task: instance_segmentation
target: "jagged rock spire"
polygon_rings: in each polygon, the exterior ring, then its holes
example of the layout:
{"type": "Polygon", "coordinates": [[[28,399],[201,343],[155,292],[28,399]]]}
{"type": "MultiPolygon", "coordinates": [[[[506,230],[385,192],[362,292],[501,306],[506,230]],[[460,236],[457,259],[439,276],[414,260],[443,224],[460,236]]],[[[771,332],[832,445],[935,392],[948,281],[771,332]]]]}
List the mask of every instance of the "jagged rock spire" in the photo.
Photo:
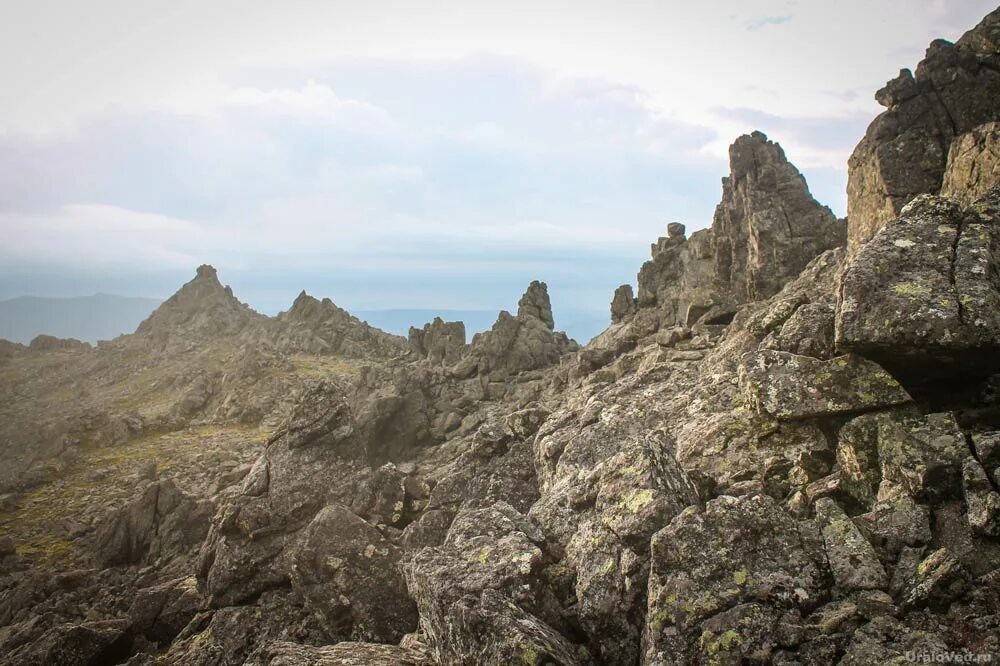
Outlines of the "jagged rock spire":
{"type": "Polygon", "coordinates": [[[786,282],[799,274],[810,260],[822,252],[846,243],[846,225],[813,198],[802,175],[787,159],[780,145],[771,141],[760,131],[738,137],[730,148],[730,175],[723,179],[723,197],[715,212],[712,227],[713,231],[716,277],[721,287],[737,303],[759,300],[775,295],[786,282]]]}
{"type": "Polygon", "coordinates": [[[546,283],[535,280],[531,282],[526,291],[518,303],[518,318],[534,317],[542,321],[550,330],[554,329],[554,321],[546,283]]]}

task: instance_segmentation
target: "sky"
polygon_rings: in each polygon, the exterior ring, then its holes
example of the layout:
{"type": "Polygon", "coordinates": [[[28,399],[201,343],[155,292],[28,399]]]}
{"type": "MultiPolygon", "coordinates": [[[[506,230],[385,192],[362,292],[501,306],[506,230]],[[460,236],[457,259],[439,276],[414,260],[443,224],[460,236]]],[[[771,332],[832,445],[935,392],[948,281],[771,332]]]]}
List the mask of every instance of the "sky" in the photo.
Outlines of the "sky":
{"type": "Polygon", "coordinates": [[[847,157],[878,109],[872,94],[903,67],[914,67],[932,38],[956,39],[994,7],[978,0],[716,1],[370,1],[95,0],[90,2],[0,0],[0,297],[71,296],[99,292],[166,298],[203,263],[212,263],[240,298],[265,313],[286,309],[300,289],[350,308],[511,309],[530,279],[547,281],[557,314],[571,310],[605,311],[617,284],[632,283],[650,245],[672,220],[684,222],[690,231],[709,226],[727,169],[727,146],[739,135],[758,128],[780,142],[819,200],[844,215],[847,157]]]}

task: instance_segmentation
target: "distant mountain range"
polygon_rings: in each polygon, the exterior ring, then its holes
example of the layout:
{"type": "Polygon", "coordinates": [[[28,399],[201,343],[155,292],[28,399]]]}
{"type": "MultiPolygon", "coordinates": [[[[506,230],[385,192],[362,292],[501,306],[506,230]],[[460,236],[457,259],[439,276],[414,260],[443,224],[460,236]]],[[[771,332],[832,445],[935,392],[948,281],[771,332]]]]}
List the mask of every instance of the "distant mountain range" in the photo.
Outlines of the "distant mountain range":
{"type": "MultiPolygon", "coordinates": [[[[25,344],[39,334],[73,338],[93,343],[133,331],[162,302],[158,299],[98,294],[92,296],[59,298],[26,296],[0,301],[0,338],[25,344]]],[[[438,316],[447,321],[463,321],[469,341],[476,332],[488,330],[496,320],[498,312],[482,310],[387,309],[352,311],[355,316],[386,332],[406,336],[410,326],[420,327],[438,316]]],[[[556,310],[556,327],[583,344],[606,328],[609,322],[608,313],[585,310],[556,310]]]]}
{"type": "Polygon", "coordinates": [[[97,294],[93,296],[58,298],[26,296],[0,301],[0,338],[22,343],[27,343],[37,335],[44,334],[67,338],[74,338],[93,343],[133,331],[162,302],[158,299],[97,294]]]}

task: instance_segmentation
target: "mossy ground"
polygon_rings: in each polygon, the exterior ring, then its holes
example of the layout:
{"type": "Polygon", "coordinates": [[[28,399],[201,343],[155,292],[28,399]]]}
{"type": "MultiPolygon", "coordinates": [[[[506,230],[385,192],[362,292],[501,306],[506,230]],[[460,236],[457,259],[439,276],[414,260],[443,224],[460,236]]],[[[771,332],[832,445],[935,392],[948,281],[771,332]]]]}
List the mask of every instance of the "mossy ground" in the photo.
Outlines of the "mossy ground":
{"type": "Polygon", "coordinates": [[[142,469],[154,462],[160,478],[173,478],[182,488],[198,481],[198,477],[210,472],[213,458],[246,462],[262,451],[268,432],[257,428],[210,426],[169,433],[146,436],[118,446],[97,448],[84,447],[74,464],[19,498],[14,509],[0,513],[0,536],[8,535],[14,540],[18,553],[45,564],[83,563],[87,556],[82,547],[90,530],[107,510],[122,506],[135,496],[142,469]],[[83,537],[74,540],[74,526],[83,537]]]}

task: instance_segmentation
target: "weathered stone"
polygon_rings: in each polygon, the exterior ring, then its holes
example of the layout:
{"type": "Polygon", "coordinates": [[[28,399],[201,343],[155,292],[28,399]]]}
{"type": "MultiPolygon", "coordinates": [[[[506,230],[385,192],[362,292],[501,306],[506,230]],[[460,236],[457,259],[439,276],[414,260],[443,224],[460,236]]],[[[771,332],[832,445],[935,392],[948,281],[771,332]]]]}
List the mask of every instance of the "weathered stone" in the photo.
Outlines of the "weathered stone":
{"type": "Polygon", "coordinates": [[[916,575],[907,588],[903,602],[905,607],[918,607],[929,606],[939,609],[947,608],[948,604],[964,592],[968,583],[968,575],[956,557],[946,548],[940,548],[929,555],[918,565],[916,575]]]}
{"type": "Polygon", "coordinates": [[[903,664],[910,660],[909,655],[931,655],[948,653],[948,646],[942,638],[929,632],[912,629],[895,619],[884,615],[876,619],[855,632],[840,664],[844,666],[870,666],[876,664],[903,664]]]}
{"type": "Polygon", "coordinates": [[[554,321],[546,284],[538,281],[532,281],[518,303],[518,319],[524,319],[530,317],[540,320],[550,330],[554,328],[554,321]]]}
{"type": "MultiPolygon", "coordinates": [[[[877,100],[888,108],[870,124],[865,135],[850,157],[848,168],[849,253],[853,256],[887,223],[898,216],[903,206],[921,194],[937,194],[941,188],[950,146],[953,140],[983,124],[1000,119],[1000,109],[995,102],[1000,92],[1000,75],[996,63],[1000,40],[996,28],[1000,15],[996,10],[954,44],[941,40],[932,43],[913,76],[907,69],[875,96],[877,100]]],[[[955,176],[963,173],[961,151],[953,159],[955,176]]]]}
{"type": "Polygon", "coordinates": [[[968,204],[986,194],[990,188],[1000,182],[1000,123],[992,122],[978,126],[965,134],[957,136],[951,143],[940,195],[954,198],[964,204],[968,204]]]}
{"type": "Polygon", "coordinates": [[[902,488],[911,496],[921,502],[939,503],[959,496],[961,489],[962,462],[969,452],[964,435],[950,412],[909,418],[884,418],[879,421],[878,450],[883,483],[902,488]]]}
{"type": "Polygon", "coordinates": [[[816,502],[816,515],[823,523],[822,532],[829,564],[837,585],[840,589],[849,592],[872,589],[884,589],[888,584],[887,576],[872,547],[851,520],[835,502],[829,498],[822,498],[816,502]]]}
{"type": "Polygon", "coordinates": [[[811,260],[825,250],[843,245],[846,241],[846,225],[835,218],[831,211],[814,200],[803,178],[796,168],[786,160],[783,150],[759,131],[738,138],[730,148],[730,175],[723,179],[723,199],[716,209],[712,227],[716,276],[737,303],[762,300],[778,293],[782,286],[800,273],[811,260]]]}
{"type": "Polygon", "coordinates": [[[421,329],[410,327],[408,338],[409,349],[420,357],[429,359],[432,363],[440,363],[452,365],[457,362],[465,350],[466,346],[466,336],[465,327],[462,322],[445,322],[438,316],[433,321],[427,324],[421,329]]]}
{"type": "Polygon", "coordinates": [[[415,605],[407,598],[406,587],[398,568],[401,553],[399,548],[385,539],[377,529],[344,507],[332,504],[321,510],[301,533],[298,543],[292,547],[290,574],[293,587],[321,619],[329,638],[394,643],[416,627],[417,620],[415,605]]]}
{"type": "Polygon", "coordinates": [[[765,350],[748,354],[740,360],[739,381],[747,403],[759,412],[770,414],[779,419],[792,419],[871,411],[909,402],[911,398],[895,379],[879,366],[858,356],[849,354],[826,361],[779,351],[765,350]]]}
{"type": "Polygon", "coordinates": [[[646,663],[664,663],[691,658],[700,635],[697,631],[701,622],[714,615],[742,603],[757,602],[780,610],[810,609],[819,603],[823,594],[822,554],[818,550],[818,535],[807,539],[799,532],[808,528],[797,523],[768,496],[758,495],[736,498],[724,496],[709,502],[702,511],[694,507],[686,510],[653,537],[644,647],[646,663]]]}
{"type": "Polygon", "coordinates": [[[684,325],[691,325],[719,299],[715,292],[712,230],[700,230],[686,240],[677,235],[653,246],[651,260],[643,264],[638,275],[637,305],[641,308],[656,306],[664,311],[664,321],[684,325]]]}
{"type": "Polygon", "coordinates": [[[906,206],[899,218],[885,226],[849,263],[843,277],[837,319],[837,347],[851,350],[879,362],[910,384],[923,384],[944,378],[985,376],[1000,369],[1000,293],[995,262],[997,238],[993,228],[1000,220],[1000,188],[964,211],[950,200],[922,195],[906,206]]]}
{"type": "Polygon", "coordinates": [[[99,561],[106,566],[136,564],[150,562],[161,556],[174,557],[197,546],[207,533],[213,508],[210,501],[197,500],[184,493],[169,479],[150,483],[133,502],[108,518],[98,529],[94,538],[94,549],[99,561]]]}
{"type": "Polygon", "coordinates": [[[342,642],[337,644],[318,647],[285,642],[274,642],[260,648],[245,661],[246,666],[424,666],[428,663],[426,655],[421,652],[399,646],[352,642],[342,642]]]}
{"type": "Polygon", "coordinates": [[[539,528],[507,504],[498,503],[490,506],[467,505],[457,515],[442,546],[419,550],[404,564],[407,586],[420,611],[420,627],[438,664],[447,665],[478,663],[520,663],[541,664],[549,661],[566,665],[579,663],[575,648],[543,619],[550,613],[551,603],[542,575],[544,555],[538,544],[544,540],[539,528]]]}
{"type": "Polygon", "coordinates": [[[982,466],[975,458],[971,456],[965,459],[962,469],[963,477],[963,492],[967,510],[967,518],[970,528],[977,534],[985,536],[1000,536],[1000,495],[994,487],[982,466]]]}
{"type": "Polygon", "coordinates": [[[610,307],[611,311],[611,321],[614,323],[622,322],[635,313],[637,305],[631,285],[626,284],[620,286],[615,290],[612,302],[610,307]]]}
{"type": "Polygon", "coordinates": [[[883,562],[889,564],[895,562],[901,551],[911,547],[921,547],[931,541],[930,513],[927,507],[916,503],[910,496],[905,494],[898,497],[877,502],[870,512],[857,516],[854,521],[869,542],[877,549],[883,562]]]}

